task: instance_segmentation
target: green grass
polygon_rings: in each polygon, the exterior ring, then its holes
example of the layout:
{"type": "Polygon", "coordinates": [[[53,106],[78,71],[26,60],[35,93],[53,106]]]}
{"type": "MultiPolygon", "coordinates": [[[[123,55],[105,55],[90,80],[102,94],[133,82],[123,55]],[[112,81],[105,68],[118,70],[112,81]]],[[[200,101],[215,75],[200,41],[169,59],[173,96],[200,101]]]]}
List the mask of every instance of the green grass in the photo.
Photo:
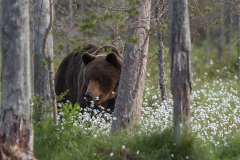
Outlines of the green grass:
{"type": "Polygon", "coordinates": [[[170,60],[167,52],[165,53],[166,65],[165,71],[168,97],[170,99],[162,103],[159,97],[158,81],[157,58],[155,57],[149,59],[146,85],[143,100],[142,121],[136,129],[136,135],[129,135],[124,131],[116,135],[109,135],[109,129],[111,125],[111,116],[107,115],[103,118],[99,117],[91,120],[90,115],[80,115],[76,112],[67,113],[70,104],[61,106],[66,109],[61,112],[61,123],[57,126],[53,126],[51,118],[34,125],[34,152],[36,157],[41,160],[77,160],[81,159],[86,160],[121,160],[125,159],[121,155],[121,151],[129,152],[128,159],[139,160],[146,160],[150,159],[155,160],[171,160],[175,159],[180,160],[188,159],[201,160],[231,160],[240,159],[240,138],[239,134],[240,130],[240,87],[237,81],[236,54],[230,56],[226,52],[222,63],[217,63],[217,55],[213,49],[211,56],[211,63],[206,63],[204,48],[198,48],[193,46],[193,92],[191,96],[191,107],[192,123],[191,121],[192,130],[191,134],[184,135],[182,141],[181,145],[176,145],[173,141],[172,118],[172,103],[169,87],[169,66],[170,60]]]}

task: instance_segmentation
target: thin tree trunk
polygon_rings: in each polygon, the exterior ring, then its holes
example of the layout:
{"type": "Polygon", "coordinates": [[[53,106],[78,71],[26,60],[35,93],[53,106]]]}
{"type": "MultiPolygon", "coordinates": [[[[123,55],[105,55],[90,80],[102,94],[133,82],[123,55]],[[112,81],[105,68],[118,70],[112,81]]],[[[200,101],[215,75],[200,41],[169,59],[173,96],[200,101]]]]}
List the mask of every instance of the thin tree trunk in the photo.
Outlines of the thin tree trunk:
{"type": "Polygon", "coordinates": [[[240,0],[238,0],[237,4],[238,6],[238,80],[240,83],[240,0]]]}
{"type": "Polygon", "coordinates": [[[169,0],[169,14],[170,44],[171,66],[171,92],[173,96],[174,108],[174,117],[173,115],[174,123],[174,140],[178,145],[181,141],[183,129],[190,130],[190,94],[192,89],[191,66],[191,45],[189,24],[188,9],[188,5],[187,0],[180,1],[176,0],[169,0]]]}
{"type": "Polygon", "coordinates": [[[227,10],[226,13],[227,11],[226,15],[227,13],[227,18],[226,18],[228,26],[228,31],[226,37],[226,41],[229,54],[232,54],[232,50],[233,42],[232,44],[233,30],[233,14],[232,12],[233,8],[231,3],[227,3],[226,1],[227,10]]]}
{"type": "Polygon", "coordinates": [[[221,10],[221,20],[222,18],[221,25],[219,31],[219,38],[217,47],[218,49],[218,62],[222,62],[223,48],[223,42],[225,29],[224,31],[225,27],[224,29],[224,15],[225,17],[224,12],[224,5],[221,10]]]}
{"type": "Polygon", "coordinates": [[[39,106],[35,106],[36,114],[36,121],[40,121],[44,119],[53,115],[54,122],[57,123],[56,110],[56,101],[54,88],[53,73],[53,60],[52,62],[53,54],[53,40],[52,35],[50,32],[52,28],[52,4],[51,0],[36,0],[34,8],[34,22],[35,26],[34,31],[35,35],[34,36],[34,92],[35,96],[42,98],[42,103],[39,104],[39,106]],[[53,106],[53,109],[49,108],[53,106]]]}
{"type": "Polygon", "coordinates": [[[209,65],[210,59],[210,28],[211,27],[207,26],[206,31],[206,61],[209,65]]]}
{"type": "Polygon", "coordinates": [[[159,46],[158,55],[158,60],[159,76],[159,82],[161,94],[161,98],[163,102],[165,100],[167,99],[166,92],[165,76],[164,69],[164,48],[162,34],[160,28],[160,23],[161,25],[160,19],[161,21],[161,16],[162,6],[159,4],[156,8],[156,16],[155,14],[157,21],[157,28],[158,42],[159,46]]]}
{"type": "Polygon", "coordinates": [[[71,29],[72,21],[72,0],[69,0],[66,2],[67,6],[66,4],[67,19],[67,25],[66,40],[66,54],[69,54],[71,51],[71,45],[69,41],[71,37],[71,31],[72,27],[71,29]]]}
{"type": "Polygon", "coordinates": [[[0,159],[17,159],[21,160],[30,159],[35,159],[33,155],[33,134],[31,114],[31,110],[30,65],[29,29],[29,0],[23,0],[13,1],[7,0],[2,0],[2,37],[2,103],[0,115],[0,153],[1,151],[0,159]]]}
{"type": "Polygon", "coordinates": [[[127,32],[129,36],[137,36],[139,41],[135,44],[126,44],[125,46],[121,76],[119,84],[118,93],[116,104],[113,115],[116,119],[115,121],[113,118],[111,129],[111,133],[115,133],[123,129],[129,129],[130,132],[133,128],[135,124],[139,123],[140,119],[140,115],[142,103],[142,98],[144,87],[146,70],[147,58],[148,46],[149,44],[148,31],[150,27],[150,9],[151,1],[147,0],[144,3],[139,5],[138,9],[139,13],[137,16],[129,18],[130,25],[127,32]]]}

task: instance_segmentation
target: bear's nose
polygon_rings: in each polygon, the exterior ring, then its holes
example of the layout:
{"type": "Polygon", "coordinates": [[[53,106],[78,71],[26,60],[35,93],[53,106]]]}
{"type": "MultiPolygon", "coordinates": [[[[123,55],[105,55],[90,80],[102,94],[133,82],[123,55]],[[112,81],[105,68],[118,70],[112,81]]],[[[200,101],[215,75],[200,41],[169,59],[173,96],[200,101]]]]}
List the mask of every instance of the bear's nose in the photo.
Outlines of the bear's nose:
{"type": "Polygon", "coordinates": [[[86,92],[85,95],[85,96],[87,100],[87,101],[91,101],[92,99],[92,94],[90,92],[86,92]]]}

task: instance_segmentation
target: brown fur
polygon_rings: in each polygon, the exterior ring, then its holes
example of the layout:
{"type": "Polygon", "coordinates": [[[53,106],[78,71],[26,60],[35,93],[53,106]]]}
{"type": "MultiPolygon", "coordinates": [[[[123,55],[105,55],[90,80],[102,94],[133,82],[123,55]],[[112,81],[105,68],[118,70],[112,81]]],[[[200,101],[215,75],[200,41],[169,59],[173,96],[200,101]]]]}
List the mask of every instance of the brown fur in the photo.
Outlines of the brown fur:
{"type": "Polygon", "coordinates": [[[96,109],[98,104],[102,106],[106,109],[111,109],[112,111],[115,103],[115,99],[117,92],[121,69],[122,63],[122,56],[117,49],[112,46],[108,45],[102,47],[92,44],[88,44],[83,50],[77,53],[71,53],[65,57],[59,66],[55,76],[55,89],[57,96],[64,92],[68,90],[67,94],[62,102],[66,102],[68,99],[72,104],[79,103],[82,108],[84,108],[91,104],[87,101],[84,98],[86,93],[92,95],[92,100],[96,103],[95,107],[96,109]],[[114,92],[114,94],[111,93],[114,92]]]}

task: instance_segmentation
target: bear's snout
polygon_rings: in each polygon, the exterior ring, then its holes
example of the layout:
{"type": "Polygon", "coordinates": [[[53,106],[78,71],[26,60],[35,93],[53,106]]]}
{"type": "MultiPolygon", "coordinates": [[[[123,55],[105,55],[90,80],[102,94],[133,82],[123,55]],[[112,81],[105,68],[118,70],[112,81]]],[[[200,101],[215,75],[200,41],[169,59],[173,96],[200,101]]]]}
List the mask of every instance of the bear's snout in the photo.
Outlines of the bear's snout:
{"type": "Polygon", "coordinates": [[[93,99],[92,100],[93,96],[90,92],[86,92],[85,95],[87,101],[92,101],[93,99]]]}

